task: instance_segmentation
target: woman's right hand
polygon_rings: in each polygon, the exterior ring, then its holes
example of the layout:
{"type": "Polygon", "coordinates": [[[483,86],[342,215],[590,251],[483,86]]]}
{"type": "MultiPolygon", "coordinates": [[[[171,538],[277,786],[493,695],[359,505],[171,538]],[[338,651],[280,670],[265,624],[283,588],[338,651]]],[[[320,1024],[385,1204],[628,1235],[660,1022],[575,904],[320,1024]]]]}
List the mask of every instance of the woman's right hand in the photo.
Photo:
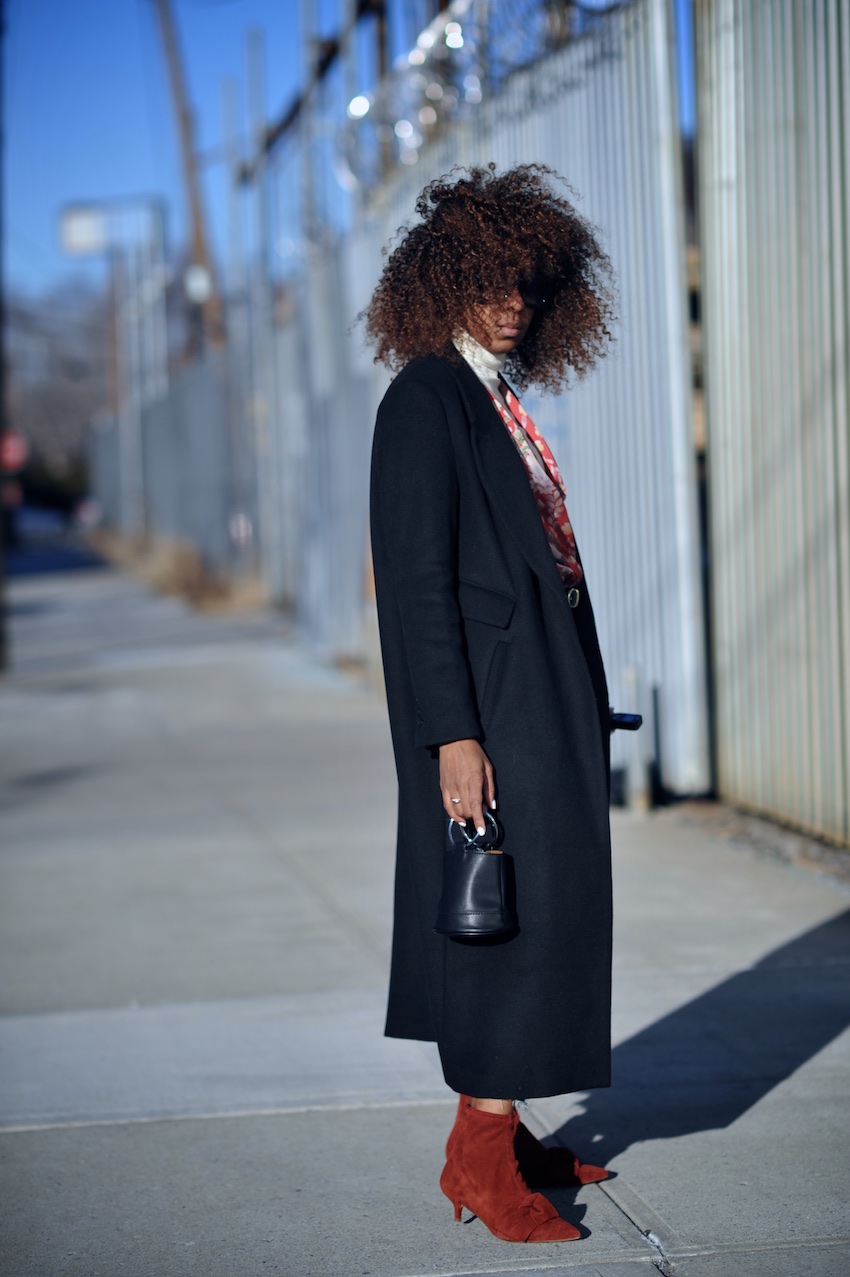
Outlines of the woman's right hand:
{"type": "Polygon", "coordinates": [[[484,807],[496,809],[494,774],[492,765],[479,742],[474,739],[463,739],[439,745],[440,785],[445,811],[461,825],[465,825],[467,820],[472,820],[477,831],[483,835],[485,828],[484,807]]]}

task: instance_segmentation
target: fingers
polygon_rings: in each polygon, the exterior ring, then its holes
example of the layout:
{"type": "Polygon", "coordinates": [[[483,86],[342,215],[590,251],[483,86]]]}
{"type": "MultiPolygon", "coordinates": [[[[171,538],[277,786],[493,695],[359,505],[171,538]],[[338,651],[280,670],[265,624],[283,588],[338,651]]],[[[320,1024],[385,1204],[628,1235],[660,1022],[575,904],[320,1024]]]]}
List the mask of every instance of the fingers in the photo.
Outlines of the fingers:
{"type": "Polygon", "coordinates": [[[449,780],[448,785],[442,788],[444,808],[459,824],[465,827],[468,821],[474,823],[477,831],[483,823],[481,811],[481,781],[464,777],[449,780]],[[458,803],[453,802],[452,798],[460,798],[458,803]]]}
{"type": "Polygon", "coordinates": [[[481,789],[475,791],[471,817],[475,823],[476,830],[482,835],[485,831],[486,825],[485,808],[493,811],[496,807],[494,771],[492,765],[487,757],[483,754],[483,773],[481,779],[481,789]]]}
{"type": "Polygon", "coordinates": [[[458,803],[452,801],[453,798],[459,798],[457,792],[452,793],[444,785],[441,789],[443,800],[444,809],[449,816],[462,826],[466,826],[466,821],[461,811],[462,801],[458,803]]]}
{"type": "Polygon", "coordinates": [[[440,785],[445,812],[463,826],[469,821],[473,823],[477,832],[483,834],[485,830],[484,806],[495,807],[495,785],[493,768],[479,742],[472,740],[450,742],[440,748],[440,785]]]}
{"type": "Polygon", "coordinates": [[[470,815],[477,832],[482,835],[485,833],[485,820],[481,796],[479,795],[477,799],[472,802],[470,815]]]}
{"type": "Polygon", "coordinates": [[[491,810],[496,810],[495,778],[492,764],[485,754],[484,779],[484,801],[491,810]]]}

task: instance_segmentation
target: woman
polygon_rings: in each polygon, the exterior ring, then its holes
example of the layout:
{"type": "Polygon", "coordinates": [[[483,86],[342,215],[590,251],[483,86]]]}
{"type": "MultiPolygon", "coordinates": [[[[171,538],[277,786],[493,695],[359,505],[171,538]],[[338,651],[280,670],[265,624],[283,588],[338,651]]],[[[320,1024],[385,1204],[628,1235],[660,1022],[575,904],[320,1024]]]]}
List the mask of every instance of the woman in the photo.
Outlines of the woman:
{"type": "Polygon", "coordinates": [[[394,930],[387,1036],[437,1041],[447,1084],[461,1095],[440,1184],[459,1216],[464,1204],[504,1241],[555,1241],[581,1236],[530,1184],[577,1184],[606,1178],[604,1169],[583,1165],[570,1150],[544,1148],[519,1121],[513,1101],[609,1085],[611,916],[607,691],[587,586],[566,510],[563,482],[554,459],[509,384],[558,390],[571,372],[582,375],[607,348],[611,310],[610,265],[589,227],[552,185],[555,174],[541,165],[524,165],[499,175],[492,165],[437,180],[417,200],[418,224],[402,231],[364,317],[377,357],[397,373],[379,408],[372,459],[372,544],[385,679],[399,786],[399,807],[394,930]],[[485,810],[498,806],[506,850],[514,857],[519,932],[503,943],[460,943],[434,933],[447,816],[483,831],[485,810]]]}

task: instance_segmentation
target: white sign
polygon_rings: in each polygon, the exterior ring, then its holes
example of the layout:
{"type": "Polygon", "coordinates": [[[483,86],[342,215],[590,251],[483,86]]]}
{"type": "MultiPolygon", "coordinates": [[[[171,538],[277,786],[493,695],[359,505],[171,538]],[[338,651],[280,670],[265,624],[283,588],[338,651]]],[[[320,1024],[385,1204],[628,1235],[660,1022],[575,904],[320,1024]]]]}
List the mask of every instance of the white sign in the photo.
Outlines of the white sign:
{"type": "Polygon", "coordinates": [[[97,206],[71,206],[62,210],[60,220],[60,235],[63,250],[68,254],[77,255],[99,254],[105,252],[108,246],[108,232],[106,212],[97,206]]]}
{"type": "Polygon", "coordinates": [[[183,279],[186,294],[190,302],[197,305],[202,305],[212,296],[212,282],[208,268],[194,262],[186,268],[183,279]]]}

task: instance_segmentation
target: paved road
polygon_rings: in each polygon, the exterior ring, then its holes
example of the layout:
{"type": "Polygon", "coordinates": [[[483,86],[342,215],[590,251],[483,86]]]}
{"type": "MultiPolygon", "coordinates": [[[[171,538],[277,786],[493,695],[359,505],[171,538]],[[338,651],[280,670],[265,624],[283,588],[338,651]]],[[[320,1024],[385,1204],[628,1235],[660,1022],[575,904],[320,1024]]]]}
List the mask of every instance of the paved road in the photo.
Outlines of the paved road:
{"type": "Polygon", "coordinates": [[[475,1273],[632,1277],[659,1272],[689,1277],[845,1277],[850,1270],[850,997],[850,892],[838,881],[765,860],[721,840],[681,812],[614,816],[617,916],[614,1088],[532,1104],[526,1120],[611,1163],[617,1178],[554,1200],[588,1235],[575,1245],[522,1247],[498,1243],[477,1220],[457,1227],[436,1183],[453,1106],[430,1046],[385,1040],[381,1033],[389,941],[394,798],[392,765],[383,706],[375,694],[305,656],[273,616],[203,618],[108,569],[21,575],[10,582],[15,668],[0,685],[2,736],[2,898],[0,1044],[4,1234],[0,1272],[11,1277],[255,1277],[415,1277],[475,1273]]]}

